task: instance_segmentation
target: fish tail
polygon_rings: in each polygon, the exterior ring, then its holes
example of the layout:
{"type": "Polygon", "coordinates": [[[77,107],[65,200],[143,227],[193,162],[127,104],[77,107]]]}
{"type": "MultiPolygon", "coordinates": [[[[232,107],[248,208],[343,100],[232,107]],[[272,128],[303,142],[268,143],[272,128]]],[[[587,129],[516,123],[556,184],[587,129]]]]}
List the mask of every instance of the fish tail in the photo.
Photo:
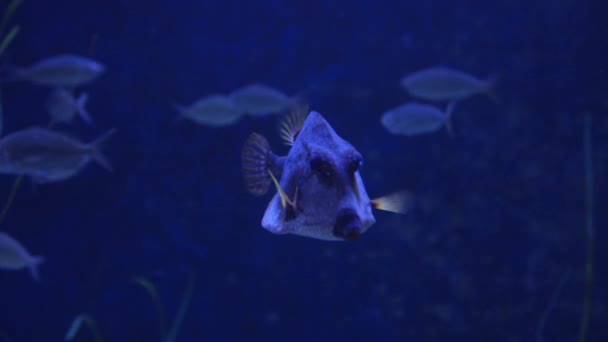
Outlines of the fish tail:
{"type": "Polygon", "coordinates": [[[172,106],[180,115],[184,115],[183,114],[185,110],[185,106],[182,105],[178,103],[174,102],[170,104],[172,105],[172,106]]]}
{"type": "Polygon", "coordinates": [[[488,95],[495,103],[499,104],[501,103],[500,99],[497,94],[496,90],[496,86],[500,77],[500,75],[496,74],[492,74],[487,78],[486,82],[485,91],[488,95]]]}
{"type": "Polygon", "coordinates": [[[88,102],[89,97],[88,93],[85,92],[80,95],[76,102],[77,108],[78,113],[83,120],[88,124],[92,124],[92,120],[91,117],[86,108],[87,100],[88,102]]]}
{"type": "Polygon", "coordinates": [[[104,168],[109,171],[113,171],[112,167],[107,159],[101,152],[101,145],[116,132],[116,129],[112,128],[89,144],[88,147],[90,151],[91,158],[94,160],[104,168]]]}
{"type": "Polygon", "coordinates": [[[274,157],[266,138],[258,133],[252,133],[247,139],[243,148],[241,157],[242,161],[242,171],[245,184],[248,191],[254,195],[259,196],[263,195],[269,190],[272,180],[269,171],[273,161],[274,157]]]}
{"type": "Polygon", "coordinates": [[[28,268],[33,279],[37,282],[40,280],[40,276],[38,268],[40,264],[44,262],[44,258],[40,256],[32,256],[30,260],[28,266],[28,268]]]}
{"type": "Polygon", "coordinates": [[[176,115],[173,121],[175,122],[179,122],[185,119],[188,119],[187,111],[187,107],[178,103],[173,102],[171,105],[177,112],[177,117],[176,115]]]}
{"type": "Polygon", "coordinates": [[[407,213],[411,207],[413,203],[413,196],[407,191],[400,191],[381,197],[371,200],[372,207],[375,209],[380,210],[403,214],[407,213]]]}
{"type": "Polygon", "coordinates": [[[0,67],[0,83],[8,83],[18,81],[21,79],[22,70],[19,68],[11,66],[3,65],[1,66],[0,67]]]}

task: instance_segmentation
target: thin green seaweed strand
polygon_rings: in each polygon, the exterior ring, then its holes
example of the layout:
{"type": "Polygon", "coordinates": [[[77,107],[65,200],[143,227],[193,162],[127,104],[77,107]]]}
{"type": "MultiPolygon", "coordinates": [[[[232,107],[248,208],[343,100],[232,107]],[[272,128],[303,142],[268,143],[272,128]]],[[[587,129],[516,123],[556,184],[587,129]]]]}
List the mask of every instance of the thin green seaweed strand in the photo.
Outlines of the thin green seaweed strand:
{"type": "MultiPolygon", "coordinates": [[[[15,11],[21,4],[24,0],[14,0],[10,2],[6,9],[1,22],[0,23],[0,37],[4,37],[4,31],[8,22],[15,11]]],[[[0,44],[0,58],[6,49],[14,39],[19,31],[19,26],[15,26],[2,40],[0,44]]],[[[2,99],[1,86],[0,89],[0,136],[2,135],[3,127],[3,112],[2,99]]]]}
{"type": "Polygon", "coordinates": [[[2,56],[4,52],[17,35],[20,29],[20,27],[15,25],[7,35],[2,41],[0,45],[0,56],[2,56]]]}
{"type": "Polygon", "coordinates": [[[184,295],[177,313],[173,321],[170,331],[165,340],[165,342],[174,342],[176,339],[190,304],[193,294],[195,287],[196,279],[196,275],[193,273],[186,289],[184,295]]]}
{"type": "Polygon", "coordinates": [[[549,302],[542,315],[537,328],[536,333],[536,342],[543,342],[543,338],[544,328],[549,317],[549,315],[557,304],[561,292],[564,286],[568,280],[571,274],[571,270],[569,269],[564,273],[560,279],[558,284],[553,293],[549,302]]]}
{"type": "Polygon", "coordinates": [[[590,114],[586,112],[584,126],[584,154],[585,176],[585,185],[586,195],[585,202],[586,224],[586,235],[587,239],[586,248],[587,249],[585,271],[585,295],[583,305],[583,314],[581,319],[581,323],[579,335],[579,342],[584,342],[588,340],[591,313],[592,309],[593,289],[594,274],[593,270],[594,258],[594,237],[595,233],[594,229],[593,194],[594,185],[592,155],[592,120],[590,114]]]}
{"type": "MultiPolygon", "coordinates": [[[[0,224],[3,222],[13,201],[22,179],[20,175],[13,184],[5,205],[0,213],[0,224]]],[[[10,18],[15,11],[21,4],[24,0],[13,0],[6,8],[4,15],[0,24],[0,38],[3,34],[6,26],[10,18]]],[[[19,26],[15,26],[3,39],[0,45],[0,58],[6,49],[14,39],[19,31],[19,26]]],[[[2,134],[3,128],[4,117],[1,86],[0,87],[0,135],[2,134]]]]}
{"type": "MultiPolygon", "coordinates": [[[[0,224],[3,223],[13,202],[17,192],[24,177],[24,175],[19,175],[14,181],[6,201],[5,204],[0,213],[0,224]]],[[[48,129],[52,129],[56,121],[51,120],[48,125],[48,129]]]]}
{"type": "Polygon", "coordinates": [[[159,326],[161,338],[161,342],[167,333],[166,326],[166,320],[163,311],[162,305],[156,288],[152,282],[143,277],[134,277],[132,281],[143,287],[147,292],[152,299],[157,314],[157,318],[159,322],[159,326]]]}
{"type": "Polygon", "coordinates": [[[7,7],[5,11],[4,15],[0,24],[0,37],[3,34],[7,24],[15,10],[20,6],[23,1],[24,0],[13,0],[7,7]]]}
{"type": "Polygon", "coordinates": [[[65,341],[72,341],[76,336],[80,330],[83,322],[86,323],[92,334],[95,342],[104,342],[103,338],[96,324],[94,319],[89,315],[84,313],[77,316],[73,321],[65,337],[65,341]]]}

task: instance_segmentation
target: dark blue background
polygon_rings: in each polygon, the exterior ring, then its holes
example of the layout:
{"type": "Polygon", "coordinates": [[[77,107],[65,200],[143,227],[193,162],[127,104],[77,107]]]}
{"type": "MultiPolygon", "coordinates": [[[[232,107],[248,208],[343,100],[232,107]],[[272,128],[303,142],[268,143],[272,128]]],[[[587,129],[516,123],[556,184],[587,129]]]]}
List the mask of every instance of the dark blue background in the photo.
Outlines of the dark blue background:
{"type": "MultiPolygon", "coordinates": [[[[24,183],[2,228],[25,244],[32,253],[45,256],[40,283],[34,283],[26,272],[0,272],[0,329],[14,341],[60,341],[75,315],[85,311],[93,316],[107,341],[156,341],[160,339],[153,302],[143,289],[131,283],[132,276],[145,276],[157,286],[168,320],[174,316],[193,271],[196,275],[195,293],[177,341],[287,340],[300,341],[342,340],[359,341],[534,341],[541,317],[562,275],[571,272],[544,330],[545,341],[573,341],[578,333],[584,287],[584,191],[581,112],[591,111],[593,119],[597,237],[595,301],[592,319],[592,341],[608,341],[605,236],[608,157],[607,81],[605,12],[599,1],[290,1],[25,1],[11,22],[20,24],[21,31],[5,56],[5,63],[22,66],[59,53],[89,54],[91,37],[97,36],[93,54],[109,68],[104,76],[87,87],[94,127],[79,122],[61,128],[88,141],[114,126],[119,131],[103,149],[116,170],[111,174],[94,164],[67,182],[40,186],[35,193],[24,183]],[[357,147],[366,159],[362,174],[371,197],[404,188],[411,190],[419,201],[411,213],[404,217],[378,212],[376,226],[354,243],[318,241],[295,236],[274,236],[259,226],[269,195],[260,200],[246,193],[241,180],[240,149],[250,131],[266,134],[277,153],[286,154],[276,131],[277,117],[248,118],[226,128],[208,128],[177,120],[171,102],[187,103],[212,92],[228,92],[254,81],[269,84],[290,93],[307,92],[313,109],[322,113],[338,133],[357,147]],[[379,123],[381,113],[409,99],[398,82],[406,73],[443,63],[483,77],[498,74],[498,103],[482,95],[460,103],[453,121],[456,136],[451,138],[442,132],[410,138],[389,135],[379,123]]],[[[21,82],[3,86],[5,133],[49,121],[43,104],[49,89],[21,82]]],[[[7,193],[14,178],[1,176],[0,192],[7,193]]],[[[90,331],[83,329],[76,340],[92,341],[90,331]]]]}

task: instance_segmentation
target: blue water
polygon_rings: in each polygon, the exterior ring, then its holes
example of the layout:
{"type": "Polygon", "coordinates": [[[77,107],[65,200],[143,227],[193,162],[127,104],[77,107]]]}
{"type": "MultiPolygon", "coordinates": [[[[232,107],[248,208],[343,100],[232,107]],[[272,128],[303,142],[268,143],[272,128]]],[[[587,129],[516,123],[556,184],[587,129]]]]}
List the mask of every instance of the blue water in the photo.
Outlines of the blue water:
{"type": "MultiPolygon", "coordinates": [[[[57,127],[88,142],[111,127],[119,131],[102,149],[115,168],[111,174],[93,163],[72,180],[34,187],[25,180],[1,229],[9,233],[46,261],[40,266],[41,282],[34,282],[26,271],[0,271],[0,341],[62,341],[73,319],[82,312],[91,315],[105,341],[161,341],[161,327],[152,298],[132,278],[143,277],[155,285],[169,331],[189,284],[194,290],[176,341],[540,341],[577,341],[585,289],[585,189],[583,161],[583,112],[591,113],[595,188],[596,227],[595,280],[589,341],[608,341],[608,288],[605,235],[608,162],[608,82],[605,4],[580,1],[327,1],[323,2],[235,1],[23,1],[9,24],[20,24],[20,32],[1,60],[3,65],[28,65],[46,57],[64,53],[90,55],[109,68],[100,79],[82,88],[91,94],[88,108],[96,124],[90,127],[80,121],[57,127]],[[259,224],[271,194],[258,198],[246,193],[241,176],[240,155],[245,138],[253,131],[265,134],[276,153],[285,154],[276,129],[278,117],[244,118],[231,127],[213,128],[176,120],[172,102],[187,103],[212,92],[226,93],[252,82],[265,83],[291,94],[306,91],[312,108],[322,113],[339,135],[353,144],[366,159],[361,173],[371,198],[404,188],[416,195],[415,207],[405,216],[376,211],[377,223],[356,242],[329,242],[288,235],[272,235],[259,224]],[[380,124],[381,113],[410,99],[398,82],[405,74],[434,65],[448,65],[482,77],[498,74],[497,101],[481,94],[460,103],[453,119],[454,137],[443,131],[412,137],[390,135],[380,124]],[[554,304],[548,304],[561,280],[565,279],[554,304]]],[[[49,122],[44,104],[49,88],[18,82],[2,85],[5,133],[49,122]]],[[[1,204],[15,177],[3,174],[0,181],[1,204]]],[[[74,340],[95,341],[92,332],[84,325],[74,340]]]]}

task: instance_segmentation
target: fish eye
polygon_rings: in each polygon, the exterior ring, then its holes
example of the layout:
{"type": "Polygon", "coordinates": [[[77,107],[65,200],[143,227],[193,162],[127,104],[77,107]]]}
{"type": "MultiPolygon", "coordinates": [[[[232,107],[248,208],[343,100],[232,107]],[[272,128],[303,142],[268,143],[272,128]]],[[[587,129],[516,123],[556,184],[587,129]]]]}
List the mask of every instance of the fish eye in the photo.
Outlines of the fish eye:
{"type": "Polygon", "coordinates": [[[322,183],[328,186],[332,185],[335,177],[335,173],[334,168],[331,162],[326,159],[322,157],[316,157],[310,160],[310,168],[315,172],[319,179],[322,183]]]}

